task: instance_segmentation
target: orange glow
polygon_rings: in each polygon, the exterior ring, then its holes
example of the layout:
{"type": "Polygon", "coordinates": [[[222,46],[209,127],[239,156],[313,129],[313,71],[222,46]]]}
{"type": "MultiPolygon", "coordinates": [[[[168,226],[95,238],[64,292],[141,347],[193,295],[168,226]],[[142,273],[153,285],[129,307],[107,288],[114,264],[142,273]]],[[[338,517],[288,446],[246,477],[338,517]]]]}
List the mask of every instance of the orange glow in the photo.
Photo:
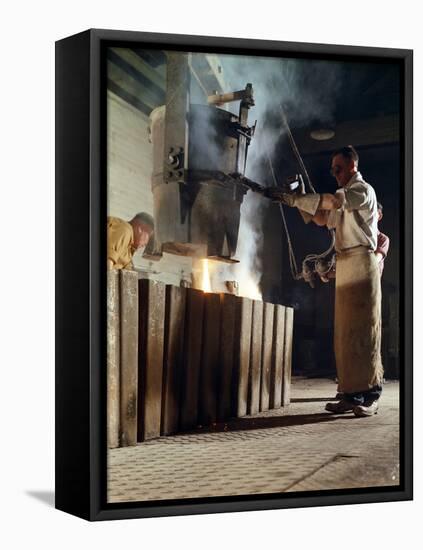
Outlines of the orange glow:
{"type": "Polygon", "coordinates": [[[207,259],[203,259],[202,261],[203,265],[202,276],[202,281],[201,288],[204,292],[208,292],[208,293],[212,291],[211,286],[209,270],[209,263],[207,259]]]}

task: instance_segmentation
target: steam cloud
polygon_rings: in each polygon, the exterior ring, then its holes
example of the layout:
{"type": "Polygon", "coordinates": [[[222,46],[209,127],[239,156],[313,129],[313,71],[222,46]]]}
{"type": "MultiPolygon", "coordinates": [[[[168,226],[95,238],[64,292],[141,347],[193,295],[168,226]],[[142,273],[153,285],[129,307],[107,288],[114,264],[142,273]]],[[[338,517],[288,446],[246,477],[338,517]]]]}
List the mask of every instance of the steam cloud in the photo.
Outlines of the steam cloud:
{"type": "MultiPolygon", "coordinates": [[[[221,55],[220,60],[229,91],[243,89],[249,81],[253,84],[255,104],[250,110],[249,121],[250,126],[257,119],[256,132],[249,149],[247,160],[246,176],[263,184],[275,185],[269,173],[269,158],[274,159],[278,143],[284,132],[281,116],[282,105],[290,124],[296,127],[308,127],[314,124],[324,126],[334,123],[334,107],[346,64],[330,61],[270,58],[251,56],[239,56],[221,55]]],[[[249,278],[259,287],[262,272],[261,257],[262,233],[262,220],[269,203],[266,199],[252,192],[248,192],[241,207],[241,219],[237,251],[236,255],[240,263],[227,269],[226,275],[229,279],[234,278],[240,282],[240,294],[243,295],[242,281],[249,278]]],[[[229,104],[229,109],[237,114],[238,104],[229,104]]]]}

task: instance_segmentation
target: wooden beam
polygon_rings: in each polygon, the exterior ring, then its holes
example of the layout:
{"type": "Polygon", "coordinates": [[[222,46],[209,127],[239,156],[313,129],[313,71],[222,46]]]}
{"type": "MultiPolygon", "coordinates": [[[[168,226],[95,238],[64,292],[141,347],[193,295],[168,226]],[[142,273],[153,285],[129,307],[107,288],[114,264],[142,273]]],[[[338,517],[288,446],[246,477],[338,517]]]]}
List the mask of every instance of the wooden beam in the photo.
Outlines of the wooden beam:
{"type": "Polygon", "coordinates": [[[107,66],[107,78],[118,86],[131,96],[136,98],[146,105],[152,110],[163,103],[164,99],[164,94],[157,94],[144,84],[140,82],[119,66],[109,60],[107,66]]]}
{"type": "Polygon", "coordinates": [[[283,376],[282,399],[282,406],[287,406],[290,402],[291,379],[292,359],[292,351],[293,329],[293,318],[294,310],[290,307],[285,307],[285,333],[284,356],[284,369],[283,376]]]}
{"type": "Polygon", "coordinates": [[[120,404],[120,415],[121,429],[120,442],[121,446],[135,445],[137,442],[137,408],[138,386],[138,274],[134,271],[120,270],[120,304],[121,320],[120,331],[121,335],[120,356],[121,369],[120,374],[121,395],[120,404]]]}
{"type": "Polygon", "coordinates": [[[180,421],[180,429],[185,430],[197,426],[198,416],[198,403],[202,339],[204,298],[204,294],[201,290],[191,289],[187,289],[184,343],[183,361],[184,369],[182,376],[181,398],[180,421]]]}
{"type": "Polygon", "coordinates": [[[253,301],[247,298],[237,298],[236,317],[234,332],[234,375],[235,379],[234,390],[234,400],[236,404],[235,416],[240,417],[247,415],[248,391],[248,387],[250,364],[251,334],[253,301]]]}
{"type": "Polygon", "coordinates": [[[157,88],[161,90],[164,96],[166,85],[166,78],[140,57],[134,50],[126,48],[113,48],[108,49],[132,67],[147,79],[151,81],[157,88]]]}
{"type": "Polygon", "coordinates": [[[273,336],[272,353],[271,374],[270,376],[271,380],[270,385],[271,389],[270,394],[270,401],[269,405],[271,409],[280,408],[282,403],[282,398],[283,376],[284,371],[283,367],[284,359],[285,323],[285,307],[281,305],[275,305],[274,310],[273,336]]]}
{"type": "Polygon", "coordinates": [[[108,448],[115,448],[119,446],[120,412],[120,319],[119,296],[119,272],[116,270],[110,270],[107,274],[107,436],[108,448]]]}
{"type": "Polygon", "coordinates": [[[260,405],[259,410],[264,411],[269,410],[271,385],[272,352],[272,347],[273,339],[274,305],[270,303],[263,303],[263,322],[262,345],[262,355],[260,395],[260,405]]]}
{"type": "Polygon", "coordinates": [[[190,64],[191,68],[196,74],[201,86],[202,90],[205,91],[205,97],[217,91],[220,93],[226,91],[226,86],[220,61],[218,57],[214,54],[209,54],[195,53],[191,55],[190,64]]]}
{"type": "Polygon", "coordinates": [[[181,379],[183,366],[182,362],[185,315],[186,292],[185,288],[167,285],[166,290],[165,325],[164,355],[163,368],[163,388],[162,411],[161,433],[165,435],[176,433],[178,429],[179,421],[180,399],[181,379]]]}
{"type": "Polygon", "coordinates": [[[259,413],[260,393],[261,369],[262,343],[263,317],[263,302],[254,299],[253,305],[251,336],[250,369],[249,376],[248,403],[247,409],[249,415],[259,413]]]}
{"type": "Polygon", "coordinates": [[[220,348],[220,364],[218,380],[217,403],[217,420],[222,421],[227,419],[234,415],[236,411],[236,402],[234,403],[233,399],[235,347],[235,328],[238,298],[233,295],[223,293],[221,296],[220,348]]]}
{"type": "Polygon", "coordinates": [[[165,305],[165,287],[163,283],[141,278],[139,286],[140,329],[139,378],[138,435],[139,441],[148,440],[160,436],[163,369],[164,329],[165,305]]]}
{"type": "Polygon", "coordinates": [[[143,48],[133,47],[132,50],[142,59],[149,65],[155,69],[163,78],[165,78],[166,64],[166,53],[161,50],[152,50],[143,48]]]}
{"type": "Polygon", "coordinates": [[[223,72],[221,60],[217,54],[205,54],[205,58],[210,68],[209,74],[216,80],[216,86],[211,82],[209,86],[211,90],[221,92],[227,91],[228,87],[228,83],[226,82],[224,72],[223,72]]]}
{"type": "Polygon", "coordinates": [[[208,426],[216,421],[217,415],[217,386],[220,352],[220,298],[219,294],[213,293],[206,293],[204,299],[203,341],[201,367],[199,399],[199,424],[208,426]]]}

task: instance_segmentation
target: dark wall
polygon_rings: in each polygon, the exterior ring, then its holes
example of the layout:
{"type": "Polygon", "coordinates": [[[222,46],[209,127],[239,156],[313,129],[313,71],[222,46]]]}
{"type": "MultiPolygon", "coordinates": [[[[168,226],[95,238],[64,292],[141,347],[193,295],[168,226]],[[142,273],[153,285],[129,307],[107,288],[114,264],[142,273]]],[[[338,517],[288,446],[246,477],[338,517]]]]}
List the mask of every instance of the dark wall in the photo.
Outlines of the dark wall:
{"type": "MultiPolygon", "coordinates": [[[[333,347],[334,297],[334,280],[327,284],[317,281],[314,289],[302,280],[296,282],[292,276],[289,262],[287,241],[279,207],[270,203],[263,222],[263,233],[264,237],[262,254],[263,274],[261,282],[264,300],[291,305],[295,308],[293,359],[293,371],[295,375],[336,376],[333,347]]],[[[394,144],[357,150],[360,156],[359,169],[365,178],[375,189],[378,199],[384,205],[384,215],[379,229],[390,237],[390,248],[382,280],[383,306],[383,337],[382,350],[386,378],[397,378],[399,373],[398,350],[399,316],[399,274],[400,240],[399,208],[402,185],[400,177],[399,145],[394,144]]],[[[310,253],[319,253],[327,249],[330,243],[328,231],[312,223],[305,225],[296,209],[284,208],[299,271],[303,258],[310,253]]],[[[322,192],[335,192],[337,182],[329,175],[330,153],[306,157],[304,160],[316,190],[322,192]]],[[[280,173],[284,176],[295,172],[295,165],[284,162],[280,173]]]]}

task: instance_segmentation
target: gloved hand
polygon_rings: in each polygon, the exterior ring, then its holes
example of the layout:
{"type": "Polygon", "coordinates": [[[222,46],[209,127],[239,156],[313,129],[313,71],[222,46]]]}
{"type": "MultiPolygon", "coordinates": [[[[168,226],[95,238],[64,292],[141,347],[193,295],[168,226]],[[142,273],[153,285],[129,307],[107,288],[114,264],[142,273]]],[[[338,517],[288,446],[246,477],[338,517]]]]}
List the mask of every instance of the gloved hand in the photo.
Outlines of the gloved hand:
{"type": "Polygon", "coordinates": [[[280,202],[291,207],[295,207],[313,216],[317,211],[320,200],[320,194],[314,193],[308,193],[301,195],[290,193],[284,193],[278,187],[267,188],[266,192],[267,196],[272,200],[276,202],[280,202]]]}
{"type": "Polygon", "coordinates": [[[265,195],[273,201],[276,202],[280,202],[289,206],[294,207],[294,199],[297,195],[293,193],[287,193],[282,190],[278,187],[270,187],[265,189],[265,195]]]}
{"type": "Polygon", "coordinates": [[[268,187],[264,189],[264,195],[268,198],[275,202],[282,202],[283,200],[283,196],[285,193],[278,187],[268,187]]]}
{"type": "MultiPolygon", "coordinates": [[[[313,217],[313,215],[306,212],[300,209],[299,208],[299,212],[305,224],[309,224],[313,217]]],[[[304,181],[302,177],[300,177],[300,185],[297,194],[300,195],[305,195],[306,193],[304,181]]]]}
{"type": "Polygon", "coordinates": [[[282,195],[281,202],[286,205],[291,207],[295,207],[296,205],[296,201],[299,197],[299,196],[293,193],[282,193],[282,195]]]}
{"type": "Polygon", "coordinates": [[[280,186],[269,187],[265,188],[264,191],[265,196],[276,202],[281,202],[285,204],[290,206],[294,206],[293,201],[291,197],[297,195],[302,195],[306,194],[304,181],[301,175],[294,177],[288,178],[286,182],[279,185],[280,186]]]}

